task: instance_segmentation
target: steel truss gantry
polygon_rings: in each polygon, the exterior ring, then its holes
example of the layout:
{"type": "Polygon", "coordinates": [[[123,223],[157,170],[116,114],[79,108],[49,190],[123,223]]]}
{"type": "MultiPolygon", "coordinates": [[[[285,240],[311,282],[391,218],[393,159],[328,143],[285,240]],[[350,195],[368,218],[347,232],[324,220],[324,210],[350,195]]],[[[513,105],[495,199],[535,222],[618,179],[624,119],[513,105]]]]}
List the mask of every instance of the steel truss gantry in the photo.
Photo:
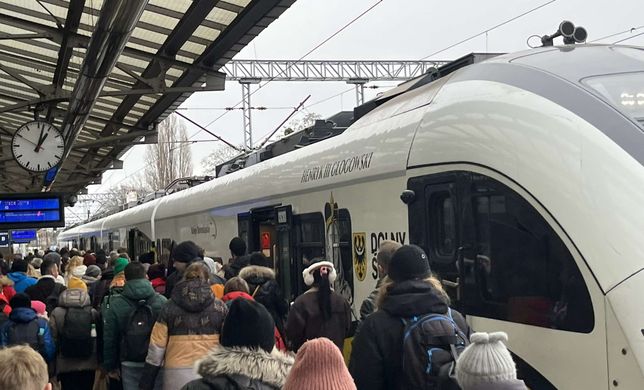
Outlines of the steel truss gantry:
{"type": "Polygon", "coordinates": [[[244,143],[247,150],[252,148],[251,96],[250,85],[266,81],[342,81],[356,86],[356,106],[364,104],[364,92],[365,84],[371,81],[404,81],[417,77],[443,65],[449,62],[447,61],[344,60],[308,60],[304,61],[290,60],[230,60],[221,70],[226,76],[227,80],[238,81],[242,86],[244,133],[244,143]]]}

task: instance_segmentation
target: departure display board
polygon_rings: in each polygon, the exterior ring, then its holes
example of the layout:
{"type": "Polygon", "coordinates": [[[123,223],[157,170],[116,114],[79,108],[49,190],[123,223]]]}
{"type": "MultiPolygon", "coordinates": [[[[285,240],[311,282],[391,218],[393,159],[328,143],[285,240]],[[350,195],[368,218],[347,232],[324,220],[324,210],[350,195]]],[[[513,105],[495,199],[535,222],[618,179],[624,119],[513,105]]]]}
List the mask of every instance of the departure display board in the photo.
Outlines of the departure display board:
{"type": "Polygon", "coordinates": [[[10,233],[12,243],[28,243],[37,239],[37,235],[36,230],[12,230],[10,233]]]}
{"type": "Polygon", "coordinates": [[[9,233],[5,232],[0,232],[0,247],[9,247],[10,241],[9,237],[9,233]]]}
{"type": "Polygon", "coordinates": [[[64,204],[61,196],[54,194],[38,194],[25,194],[21,195],[11,194],[0,195],[0,229],[16,228],[64,227],[64,204]]]}

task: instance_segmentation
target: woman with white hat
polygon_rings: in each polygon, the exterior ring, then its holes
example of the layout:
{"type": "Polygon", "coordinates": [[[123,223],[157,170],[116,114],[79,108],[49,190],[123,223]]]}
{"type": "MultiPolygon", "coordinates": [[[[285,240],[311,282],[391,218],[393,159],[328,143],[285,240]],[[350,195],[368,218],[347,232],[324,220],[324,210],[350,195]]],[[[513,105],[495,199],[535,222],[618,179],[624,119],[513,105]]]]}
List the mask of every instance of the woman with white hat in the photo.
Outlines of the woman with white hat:
{"type": "Polygon", "coordinates": [[[318,258],[307,268],[303,272],[304,283],[311,288],[295,300],[289,313],[286,328],[287,339],[292,350],[297,351],[308,340],[325,337],[331,340],[342,352],[344,340],[349,331],[351,323],[351,310],[347,301],[339,294],[333,291],[332,287],[337,275],[333,263],[318,258]]]}

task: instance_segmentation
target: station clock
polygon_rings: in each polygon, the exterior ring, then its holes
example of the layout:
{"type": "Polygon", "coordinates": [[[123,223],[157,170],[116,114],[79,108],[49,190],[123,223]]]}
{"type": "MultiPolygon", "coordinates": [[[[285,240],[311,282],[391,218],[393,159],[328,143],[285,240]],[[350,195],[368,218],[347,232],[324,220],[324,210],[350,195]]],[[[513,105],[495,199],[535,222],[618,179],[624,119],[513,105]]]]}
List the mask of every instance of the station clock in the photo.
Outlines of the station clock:
{"type": "Polygon", "coordinates": [[[64,151],[64,140],[59,130],[53,125],[44,121],[32,121],[22,125],[15,133],[11,143],[11,147],[14,158],[20,166],[30,171],[37,172],[44,172],[57,165],[61,162],[64,151]]]}

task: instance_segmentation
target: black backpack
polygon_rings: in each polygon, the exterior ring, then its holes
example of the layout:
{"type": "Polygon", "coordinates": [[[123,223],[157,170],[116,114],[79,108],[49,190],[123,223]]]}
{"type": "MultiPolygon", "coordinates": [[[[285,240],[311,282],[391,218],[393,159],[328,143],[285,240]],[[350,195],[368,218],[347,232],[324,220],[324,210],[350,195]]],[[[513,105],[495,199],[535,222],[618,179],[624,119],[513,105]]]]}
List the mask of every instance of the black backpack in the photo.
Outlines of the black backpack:
{"type": "Polygon", "coordinates": [[[60,293],[63,286],[59,283],[55,283],[53,288],[51,294],[45,298],[46,312],[50,315],[56,307],[58,307],[60,293]]]}
{"type": "Polygon", "coordinates": [[[37,318],[36,318],[27,323],[19,323],[11,321],[11,322],[8,326],[7,332],[8,346],[21,345],[26,344],[43,355],[44,351],[44,337],[45,329],[41,327],[37,318]]]}
{"type": "Polygon", "coordinates": [[[404,326],[402,355],[403,389],[433,390],[438,389],[460,389],[456,382],[454,373],[455,363],[458,357],[469,343],[466,336],[453,319],[451,309],[445,314],[432,313],[407,319],[402,319],[404,326]]]}
{"type": "Polygon", "coordinates": [[[132,301],[123,297],[135,307],[129,318],[124,330],[121,342],[121,361],[138,362],[145,362],[147,355],[150,338],[154,324],[156,320],[151,307],[146,300],[132,301]]]}
{"type": "Polygon", "coordinates": [[[63,357],[70,358],[84,359],[91,357],[94,349],[94,340],[92,336],[92,330],[93,318],[90,307],[83,308],[78,307],[67,308],[64,321],[64,325],[61,333],[60,346],[60,350],[63,357]]]}

